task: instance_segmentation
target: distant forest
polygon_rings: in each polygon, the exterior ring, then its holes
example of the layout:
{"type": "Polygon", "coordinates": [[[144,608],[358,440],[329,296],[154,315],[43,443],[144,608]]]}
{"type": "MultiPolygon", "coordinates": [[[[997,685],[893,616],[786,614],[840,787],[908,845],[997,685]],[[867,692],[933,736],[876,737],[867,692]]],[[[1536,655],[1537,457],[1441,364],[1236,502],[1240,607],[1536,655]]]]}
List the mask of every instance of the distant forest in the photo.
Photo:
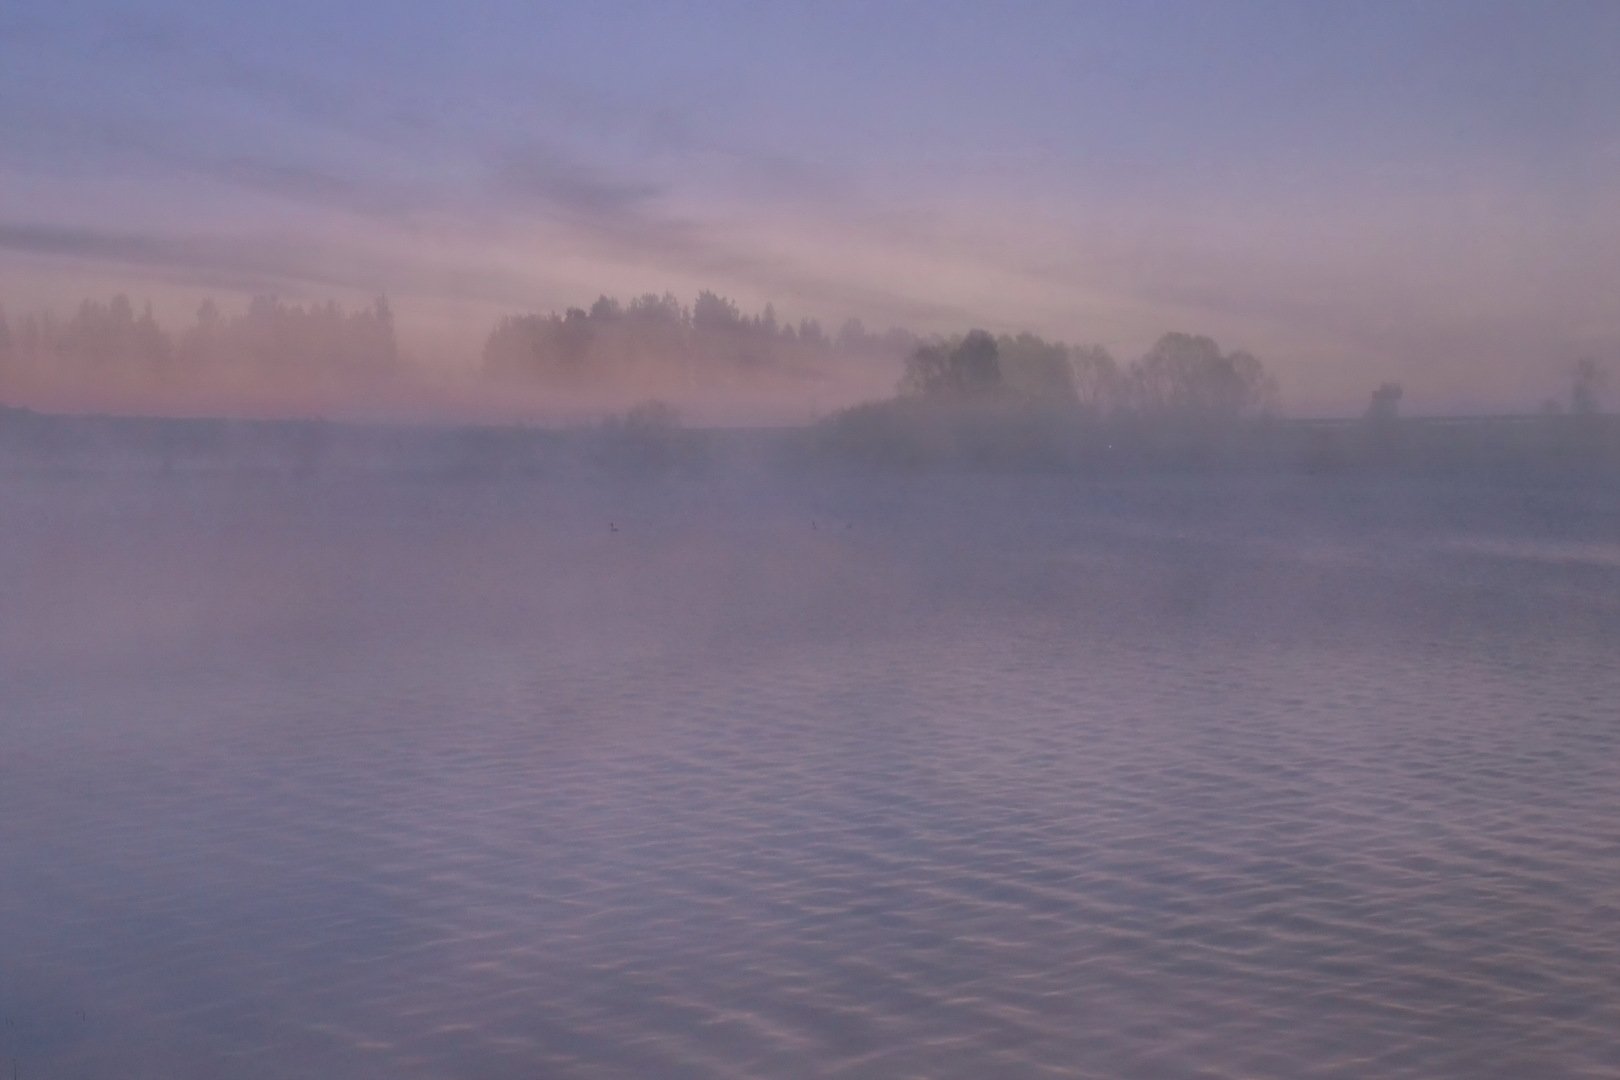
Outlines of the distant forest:
{"type": "Polygon", "coordinates": [[[512,316],[501,320],[487,338],[481,355],[485,372],[494,377],[536,380],[555,386],[583,386],[645,378],[732,382],[765,375],[816,375],[834,361],[885,358],[897,360],[917,344],[919,336],[901,328],[871,333],[858,318],[845,321],[835,334],[828,334],[818,319],[779,320],[772,304],[757,314],[744,314],[734,300],[703,290],[689,308],[671,294],[645,294],[625,302],[603,295],[588,310],[575,307],[559,313],[512,316]]]}
{"type": "MultiPolygon", "coordinates": [[[[877,382],[898,375],[900,392],[911,394],[994,391],[1045,404],[1072,405],[1097,414],[1132,409],[1212,408],[1242,413],[1275,406],[1275,382],[1249,353],[1222,353],[1209,338],[1170,334],[1136,363],[1122,367],[1102,346],[1073,346],[1031,334],[927,336],[899,327],[874,332],[852,317],[830,334],[817,319],[780,320],[771,304],[751,315],[725,296],[703,290],[688,307],[670,293],[641,295],[625,302],[604,295],[588,308],[504,317],[491,329],[482,346],[481,372],[491,380],[569,390],[624,386],[701,393],[705,387],[820,378],[835,370],[877,372],[877,382]]],[[[9,322],[0,307],[0,397],[11,382],[150,386],[249,385],[260,378],[320,385],[404,375],[412,368],[396,337],[393,313],[386,298],[352,311],[332,302],[301,304],[260,296],[232,315],[205,301],[191,324],[176,333],[162,325],[151,310],[119,295],[108,301],[84,300],[70,316],[31,312],[9,322]]]]}
{"type": "MultiPolygon", "coordinates": [[[[480,372],[495,385],[530,385],[564,392],[597,389],[698,399],[707,390],[736,386],[783,387],[859,371],[869,386],[897,376],[895,401],[1014,402],[1095,417],[1160,418],[1202,423],[1272,414],[1279,403],[1276,379],[1253,354],[1223,351],[1209,336],[1168,333],[1141,357],[1121,364],[1103,347],[1050,341],[1032,333],[924,335],[899,327],[875,332],[851,318],[829,333],[817,319],[781,320],[772,305],[750,315],[727,297],[703,290],[689,307],[669,293],[641,295],[625,302],[604,295],[588,308],[502,317],[483,340],[480,372]]],[[[392,309],[385,297],[352,310],[331,302],[296,303],[261,295],[231,315],[205,300],[191,324],[176,332],[161,326],[149,304],[138,309],[125,295],[107,301],[85,300],[68,316],[33,311],[10,320],[0,307],[0,402],[20,387],[61,386],[252,389],[255,385],[344,386],[407,377],[417,370],[398,342],[392,309]]],[[[1541,412],[1598,413],[1606,372],[1589,358],[1574,365],[1567,397],[1546,399],[1541,412]]],[[[1402,388],[1386,382],[1373,390],[1365,417],[1381,424],[1398,419],[1402,388]]]]}
{"type": "MultiPolygon", "coordinates": [[[[106,301],[86,299],[67,316],[41,310],[10,318],[0,306],[0,399],[17,386],[251,387],[255,383],[322,385],[408,376],[420,367],[399,342],[392,310],[386,298],[352,310],[333,302],[300,303],[258,296],[231,314],[212,301],[203,302],[191,324],[176,331],[160,323],[149,304],[138,307],[123,295],[106,301]]],[[[906,329],[872,333],[854,318],[829,335],[815,318],[781,323],[769,304],[761,314],[745,315],[734,301],[705,290],[687,307],[670,294],[639,296],[626,303],[604,295],[587,309],[572,307],[561,313],[515,315],[500,320],[487,335],[481,350],[481,373],[499,383],[519,382],[563,391],[647,386],[699,393],[706,387],[821,377],[842,362],[896,362],[920,339],[906,329]]]]}

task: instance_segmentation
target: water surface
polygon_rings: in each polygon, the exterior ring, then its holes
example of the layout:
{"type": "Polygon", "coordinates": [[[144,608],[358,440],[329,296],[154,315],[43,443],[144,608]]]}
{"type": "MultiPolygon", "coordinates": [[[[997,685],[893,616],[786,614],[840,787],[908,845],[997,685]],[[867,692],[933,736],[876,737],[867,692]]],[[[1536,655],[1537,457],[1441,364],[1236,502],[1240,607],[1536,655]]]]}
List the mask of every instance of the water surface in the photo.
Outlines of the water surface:
{"type": "Polygon", "coordinates": [[[1620,1065],[1620,513],[1604,490],[1377,479],[1238,478],[1089,482],[1069,477],[895,477],[577,485],[559,480],[477,482],[185,477],[4,482],[0,515],[0,1065],[23,1080],[45,1077],[1614,1077],[1620,1065]]]}

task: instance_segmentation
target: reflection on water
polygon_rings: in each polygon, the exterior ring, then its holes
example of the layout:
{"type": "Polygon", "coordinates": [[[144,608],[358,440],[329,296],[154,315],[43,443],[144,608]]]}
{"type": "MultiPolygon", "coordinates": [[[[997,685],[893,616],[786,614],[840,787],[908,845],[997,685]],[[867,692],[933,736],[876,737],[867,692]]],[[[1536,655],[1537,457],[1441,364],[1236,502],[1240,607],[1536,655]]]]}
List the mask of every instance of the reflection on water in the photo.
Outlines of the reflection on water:
{"type": "Polygon", "coordinates": [[[1325,495],[1301,481],[1089,485],[1070,479],[912,479],[761,487],[565,489],[508,483],[454,487],[375,481],[12,484],[0,493],[0,1064],[23,1080],[41,1077],[1320,1076],[1610,1077],[1620,1072],[1620,709],[1620,571],[1612,560],[1514,555],[1611,549],[1617,516],[1602,492],[1567,492],[1567,513],[1516,514],[1513,493],[1377,486],[1325,495]]]}

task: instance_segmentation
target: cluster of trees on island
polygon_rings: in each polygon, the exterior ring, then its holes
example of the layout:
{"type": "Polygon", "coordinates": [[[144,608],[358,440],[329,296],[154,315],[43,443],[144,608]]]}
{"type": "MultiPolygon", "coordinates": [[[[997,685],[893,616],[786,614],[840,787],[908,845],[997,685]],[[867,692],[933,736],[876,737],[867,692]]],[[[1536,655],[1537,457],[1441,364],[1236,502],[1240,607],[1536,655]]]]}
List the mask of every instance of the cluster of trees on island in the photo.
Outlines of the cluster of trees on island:
{"type": "Polygon", "coordinates": [[[1255,356],[1243,351],[1224,352],[1210,337],[1176,332],[1163,335],[1143,356],[1124,368],[1101,346],[1073,347],[1028,333],[995,337],[982,329],[958,337],[918,345],[907,359],[898,389],[899,397],[953,403],[1013,398],[1048,407],[1075,408],[1095,418],[1123,414],[1233,420],[1261,415],[1276,407],[1277,383],[1255,356]]]}
{"type": "Polygon", "coordinates": [[[820,426],[827,448],[864,459],[915,464],[933,461],[1018,464],[1067,462],[1120,446],[1136,449],[1166,436],[1183,443],[1208,443],[1251,421],[1272,415],[1277,403],[1277,382],[1256,357],[1246,351],[1224,351],[1210,336],[1165,333],[1141,358],[1123,366],[1100,346],[1071,346],[1026,333],[996,336],[978,328],[961,336],[918,343],[907,357],[894,396],[844,409],[820,426]]]}
{"type": "Polygon", "coordinates": [[[1099,346],[1072,347],[1027,334],[995,336],[978,329],[961,336],[919,343],[908,356],[894,396],[844,409],[818,426],[819,443],[826,451],[864,461],[908,465],[948,464],[1003,467],[1096,467],[1295,462],[1316,473],[1354,467],[1454,463],[1524,464],[1531,461],[1620,465],[1620,425],[1598,422],[1605,369],[1593,359],[1581,359],[1571,370],[1568,406],[1549,398],[1539,416],[1408,423],[1399,416],[1403,387],[1390,381],[1377,386],[1360,421],[1278,421],[1276,381],[1255,356],[1242,350],[1227,352],[1208,336],[1179,333],[1164,334],[1141,358],[1123,366],[1099,346]]]}

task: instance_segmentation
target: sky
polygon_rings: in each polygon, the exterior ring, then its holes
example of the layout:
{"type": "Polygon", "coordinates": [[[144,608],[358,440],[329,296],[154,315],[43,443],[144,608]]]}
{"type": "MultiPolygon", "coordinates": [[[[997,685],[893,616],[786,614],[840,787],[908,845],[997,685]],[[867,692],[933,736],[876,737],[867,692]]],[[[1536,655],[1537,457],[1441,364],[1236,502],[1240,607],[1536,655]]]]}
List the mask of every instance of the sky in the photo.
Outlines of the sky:
{"type": "Polygon", "coordinates": [[[793,3],[284,2],[21,0],[0,7],[0,304],[14,311],[124,292],[184,321],[203,296],[365,299],[386,292],[412,355],[451,368],[475,364],[482,337],[500,314],[587,304],[598,295],[715,289],[751,308],[944,332],[978,326],[1104,344],[1127,360],[1167,330],[1201,332],[1258,354],[1279,377],[1287,409],[1303,414],[1358,411],[1379,381],[1400,380],[1417,411],[1527,410],[1561,389],[1577,356],[1620,360],[1620,3],[1453,2],[793,3]]]}

